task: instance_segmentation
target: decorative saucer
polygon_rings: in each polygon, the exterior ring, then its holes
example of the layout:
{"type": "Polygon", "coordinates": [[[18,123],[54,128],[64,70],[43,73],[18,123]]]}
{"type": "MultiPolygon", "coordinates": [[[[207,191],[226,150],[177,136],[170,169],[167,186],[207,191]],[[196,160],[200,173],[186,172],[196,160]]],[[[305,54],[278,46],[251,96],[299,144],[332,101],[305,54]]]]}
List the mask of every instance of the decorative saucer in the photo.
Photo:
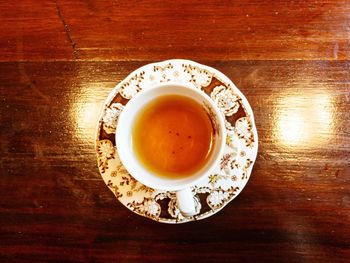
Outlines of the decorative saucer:
{"type": "Polygon", "coordinates": [[[163,223],[183,223],[203,219],[213,215],[219,211],[237,196],[245,186],[249,178],[257,155],[258,139],[252,110],[247,100],[234,84],[222,73],[210,67],[192,61],[175,59],[146,65],[134,71],[115,87],[106,100],[98,125],[96,133],[96,148],[98,168],[103,179],[108,187],[122,204],[135,213],[163,223]],[[169,81],[188,84],[205,92],[218,106],[225,118],[227,133],[225,151],[220,163],[213,173],[202,180],[192,188],[198,214],[192,217],[183,217],[178,208],[174,192],[164,191],[150,188],[135,180],[124,168],[118,157],[115,140],[115,133],[118,116],[131,98],[141,90],[150,88],[156,84],[169,81]]]}

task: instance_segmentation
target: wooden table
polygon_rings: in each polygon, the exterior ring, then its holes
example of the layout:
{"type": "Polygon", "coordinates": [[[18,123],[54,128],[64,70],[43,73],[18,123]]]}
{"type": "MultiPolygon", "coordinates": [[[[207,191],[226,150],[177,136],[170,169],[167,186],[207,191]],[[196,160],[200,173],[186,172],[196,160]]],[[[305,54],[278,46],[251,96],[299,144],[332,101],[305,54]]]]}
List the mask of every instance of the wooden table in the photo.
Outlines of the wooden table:
{"type": "Polygon", "coordinates": [[[182,262],[187,261],[224,262],[350,262],[350,124],[350,2],[345,0],[311,1],[247,1],[107,1],[67,0],[45,1],[0,1],[0,154],[1,158],[0,197],[0,262],[142,262],[182,262]],[[135,69],[147,63],[170,58],[186,58],[214,67],[226,74],[246,96],[254,110],[259,137],[259,153],[249,183],[241,194],[217,215],[201,221],[179,225],[160,224],[134,214],[120,204],[106,186],[98,172],[94,147],[94,131],[103,102],[113,87],[135,69]]]}

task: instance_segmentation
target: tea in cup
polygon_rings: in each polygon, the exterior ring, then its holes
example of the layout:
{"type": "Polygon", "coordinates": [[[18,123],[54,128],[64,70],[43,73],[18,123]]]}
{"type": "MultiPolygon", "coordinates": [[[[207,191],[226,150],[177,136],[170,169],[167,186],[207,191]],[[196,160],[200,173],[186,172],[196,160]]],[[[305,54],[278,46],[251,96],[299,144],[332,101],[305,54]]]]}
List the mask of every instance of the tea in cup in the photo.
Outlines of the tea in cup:
{"type": "Polygon", "coordinates": [[[130,100],[126,105],[118,120],[116,134],[116,142],[119,158],[128,172],[137,180],[147,186],[156,189],[176,192],[177,202],[181,213],[185,216],[195,216],[195,203],[190,187],[195,185],[200,180],[208,176],[219,163],[225,144],[226,133],[224,117],[212,99],[201,90],[188,85],[168,82],[141,91],[130,100]]]}

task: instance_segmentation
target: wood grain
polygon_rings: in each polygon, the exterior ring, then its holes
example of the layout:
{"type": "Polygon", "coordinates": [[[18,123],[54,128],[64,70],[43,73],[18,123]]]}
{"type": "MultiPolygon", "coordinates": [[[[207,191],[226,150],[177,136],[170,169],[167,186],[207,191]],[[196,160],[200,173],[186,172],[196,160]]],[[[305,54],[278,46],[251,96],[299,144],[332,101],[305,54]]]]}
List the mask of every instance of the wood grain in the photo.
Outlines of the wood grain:
{"type": "Polygon", "coordinates": [[[194,223],[175,226],[156,223],[135,215],[118,203],[103,182],[98,172],[94,150],[94,134],[96,122],[103,103],[111,89],[131,71],[147,62],[89,62],[1,63],[1,142],[0,255],[5,261],[48,261],[103,262],[109,260],[123,262],[144,260],[153,262],[190,260],[203,258],[208,262],[228,261],[233,262],[267,261],[278,262],[346,262],[350,254],[350,224],[349,113],[349,62],[299,61],[251,61],[245,62],[199,61],[221,70],[235,82],[247,97],[254,111],[259,135],[259,155],[248,185],[239,197],[218,214],[208,219],[194,223]],[[300,142],[289,141],[280,134],[280,113],[288,118],[290,112],[300,112],[314,129],[308,130],[310,137],[300,138],[300,142]],[[319,109],[332,111],[329,115],[320,119],[315,118],[319,109]],[[85,116],[88,110],[92,117],[85,116]]]}
{"type": "Polygon", "coordinates": [[[19,2],[0,0],[0,262],[182,262],[199,260],[206,262],[350,262],[350,74],[349,0],[310,1],[247,1],[117,1],[63,0],[43,1],[23,0],[19,2]],[[106,186],[98,172],[94,147],[95,128],[104,101],[113,87],[135,69],[147,63],[170,58],[187,58],[214,67],[226,74],[246,96],[254,111],[259,137],[259,154],[248,185],[236,199],[216,215],[202,221],[179,225],[160,224],[134,214],[120,204],[106,186]]]}
{"type": "Polygon", "coordinates": [[[349,33],[350,25],[348,17],[350,10],[350,2],[345,0],[305,1],[268,0],[264,1],[255,0],[227,1],[174,1],[166,2],[158,0],[148,1],[92,1],[80,0],[76,1],[60,0],[39,2],[31,0],[25,0],[18,2],[0,2],[0,31],[2,35],[0,42],[0,61],[21,61],[60,60],[64,59],[75,60],[160,60],[172,58],[185,58],[197,60],[271,60],[289,59],[318,60],[347,60],[350,56],[349,33]]]}

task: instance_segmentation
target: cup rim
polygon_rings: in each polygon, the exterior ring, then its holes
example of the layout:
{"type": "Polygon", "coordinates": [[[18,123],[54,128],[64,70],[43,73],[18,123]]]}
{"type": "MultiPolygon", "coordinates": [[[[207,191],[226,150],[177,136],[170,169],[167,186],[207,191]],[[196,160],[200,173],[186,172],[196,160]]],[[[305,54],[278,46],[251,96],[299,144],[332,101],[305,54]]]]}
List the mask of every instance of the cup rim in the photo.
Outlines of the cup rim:
{"type": "MultiPolygon", "coordinates": [[[[119,158],[121,162],[130,175],[143,184],[153,189],[169,191],[178,191],[192,186],[212,172],[219,164],[219,163],[224,151],[226,138],[226,131],[224,117],[221,111],[212,99],[203,91],[184,83],[170,82],[164,82],[166,83],[161,83],[140,91],[132,98],[129,101],[125,106],[118,119],[115,136],[116,146],[119,158]],[[172,185],[161,185],[147,180],[139,174],[135,172],[135,168],[129,162],[123,152],[125,143],[122,142],[121,137],[122,129],[124,129],[124,120],[131,117],[127,116],[129,110],[140,98],[145,96],[149,93],[155,92],[155,89],[162,89],[167,86],[176,86],[190,89],[196,93],[206,101],[214,111],[218,123],[217,125],[220,130],[220,144],[216,147],[220,147],[216,156],[212,157],[212,163],[203,174],[194,177],[191,181],[180,184],[172,185]]],[[[145,168],[137,159],[136,161],[146,174],[150,174],[155,177],[152,173],[145,168]]],[[[130,148],[129,151],[133,151],[130,148]]],[[[157,97],[155,96],[152,100],[157,97]]],[[[133,155],[136,160],[137,158],[133,155]]]]}

